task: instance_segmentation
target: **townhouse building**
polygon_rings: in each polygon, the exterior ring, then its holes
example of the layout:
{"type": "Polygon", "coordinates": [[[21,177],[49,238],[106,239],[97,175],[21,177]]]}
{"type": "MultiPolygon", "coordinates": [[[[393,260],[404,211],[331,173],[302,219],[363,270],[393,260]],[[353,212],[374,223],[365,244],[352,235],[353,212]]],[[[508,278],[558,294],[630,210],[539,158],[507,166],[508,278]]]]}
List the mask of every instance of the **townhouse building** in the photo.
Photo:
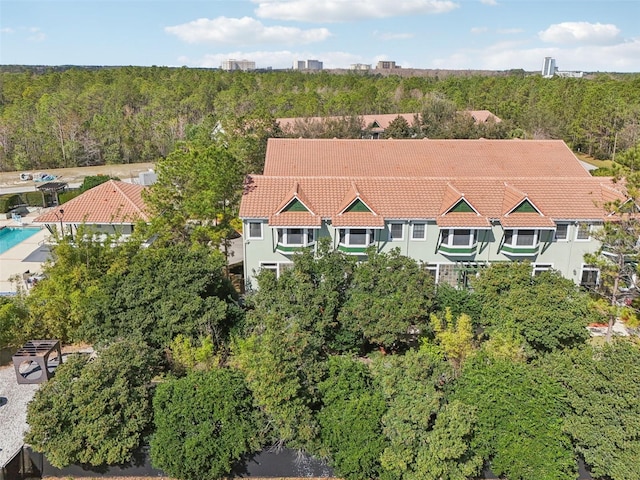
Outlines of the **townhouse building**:
{"type": "Polygon", "coordinates": [[[584,263],[584,254],[595,251],[599,246],[592,234],[608,217],[607,202],[625,199],[623,190],[610,179],[591,176],[563,141],[555,140],[404,140],[274,139],[268,141],[264,174],[247,176],[240,208],[243,227],[244,273],[248,288],[256,288],[255,275],[262,269],[270,269],[278,274],[292,265],[293,255],[303,249],[316,249],[320,238],[328,238],[334,249],[363,258],[370,246],[384,253],[394,249],[419,261],[434,274],[436,281],[462,285],[481,268],[495,262],[527,260],[532,263],[534,274],[552,268],[579,284],[591,286],[598,281],[598,270],[584,263]]]}

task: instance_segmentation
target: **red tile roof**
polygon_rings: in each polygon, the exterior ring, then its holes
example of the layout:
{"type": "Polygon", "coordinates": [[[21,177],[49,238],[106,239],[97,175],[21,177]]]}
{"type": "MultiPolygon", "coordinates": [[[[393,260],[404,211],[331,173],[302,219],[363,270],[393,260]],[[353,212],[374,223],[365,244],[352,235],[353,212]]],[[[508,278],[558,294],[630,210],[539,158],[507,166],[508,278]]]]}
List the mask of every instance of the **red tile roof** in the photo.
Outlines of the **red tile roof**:
{"type": "Polygon", "coordinates": [[[321,217],[307,212],[284,212],[269,216],[268,222],[270,226],[309,227],[319,227],[322,223],[321,217]]]}
{"type": "Polygon", "coordinates": [[[464,198],[464,194],[451,185],[451,183],[447,183],[440,210],[439,214],[443,214],[447,212],[460,202],[464,198]]]}
{"type": "Polygon", "coordinates": [[[264,171],[266,176],[340,176],[363,177],[449,177],[503,177],[590,177],[588,173],[564,142],[557,140],[428,140],[401,140],[303,139],[285,139],[273,138],[268,141],[264,171]]]}
{"type": "Polygon", "coordinates": [[[379,228],[383,228],[385,224],[385,221],[383,217],[373,213],[361,212],[347,212],[349,213],[337,214],[331,218],[333,226],[338,227],[360,227],[379,228]]]}
{"type": "MultiPolygon", "coordinates": [[[[367,204],[382,219],[429,219],[444,218],[454,214],[441,215],[442,201],[450,185],[465,194],[465,200],[475,207],[482,217],[492,220],[504,219],[503,201],[506,185],[502,178],[370,178],[326,177],[297,177],[300,186],[316,209],[316,213],[324,219],[336,218],[344,208],[346,193],[350,192],[355,181],[361,195],[367,199],[367,204]]],[[[510,178],[508,184],[522,191],[526,191],[529,199],[543,212],[544,216],[534,213],[546,226],[550,220],[602,220],[606,215],[601,206],[604,200],[603,192],[607,192],[607,196],[617,192],[617,197],[623,200],[624,196],[608,178],[590,176],[561,178],[554,177],[524,178],[510,178]]],[[[276,212],[284,197],[290,193],[291,177],[252,176],[244,193],[240,209],[240,218],[269,218],[276,212]]],[[[511,214],[505,218],[528,218],[511,214]]]]}
{"type": "Polygon", "coordinates": [[[555,228],[555,223],[551,218],[535,213],[514,213],[500,218],[500,223],[506,228],[555,228]]]}
{"type": "MultiPolygon", "coordinates": [[[[414,124],[416,118],[420,119],[420,113],[395,113],[391,114],[383,114],[361,115],[356,117],[361,120],[363,128],[372,128],[373,131],[383,131],[387,129],[390,123],[400,117],[404,118],[409,125],[414,124]]],[[[337,120],[350,117],[331,116],[326,117],[300,117],[278,118],[276,120],[282,130],[287,133],[293,132],[296,127],[301,126],[321,125],[328,120],[337,120]]],[[[491,119],[497,123],[501,122],[500,118],[496,116],[488,110],[465,110],[457,113],[470,115],[474,119],[476,123],[484,123],[491,119]]]]}
{"type": "Polygon", "coordinates": [[[436,222],[438,226],[448,228],[467,228],[471,227],[478,228],[487,228],[492,225],[486,217],[473,213],[457,213],[453,212],[436,218],[436,222]]]}
{"type": "Polygon", "coordinates": [[[58,208],[53,209],[34,219],[34,223],[60,223],[59,211],[64,210],[62,218],[63,223],[112,224],[132,224],[139,220],[148,221],[149,219],[141,194],[145,187],[138,185],[114,180],[110,180],[83,193],[77,197],[65,203],[58,208]]]}
{"type": "Polygon", "coordinates": [[[269,139],[264,176],[249,176],[240,209],[240,216],[244,218],[271,218],[291,195],[291,186],[295,183],[319,216],[343,226],[381,226],[385,219],[437,219],[438,225],[456,227],[486,227],[490,221],[501,221],[512,227],[553,227],[553,220],[601,220],[607,215],[602,206],[606,202],[625,199],[623,188],[607,178],[591,176],[562,141],[512,140],[336,140],[269,139]],[[341,213],[358,197],[372,212],[339,219],[341,213]],[[462,198],[479,214],[446,213],[462,198]],[[509,214],[524,200],[531,202],[540,213],[509,214]]]}

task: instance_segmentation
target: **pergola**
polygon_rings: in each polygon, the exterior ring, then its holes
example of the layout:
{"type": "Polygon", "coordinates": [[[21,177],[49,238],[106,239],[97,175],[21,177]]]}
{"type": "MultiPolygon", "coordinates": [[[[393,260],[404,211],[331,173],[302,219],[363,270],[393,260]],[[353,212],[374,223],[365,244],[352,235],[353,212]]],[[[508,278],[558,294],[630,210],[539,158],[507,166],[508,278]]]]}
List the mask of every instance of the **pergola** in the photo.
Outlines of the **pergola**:
{"type": "Polygon", "coordinates": [[[59,340],[29,340],[12,356],[18,384],[36,384],[43,383],[51,378],[53,375],[54,366],[62,363],[62,354],[59,340]],[[57,354],[57,362],[50,364],[49,359],[52,354],[57,354]]]}
{"type": "Polygon", "coordinates": [[[65,182],[55,182],[51,181],[39,186],[36,188],[44,194],[46,193],[51,194],[55,201],[55,205],[59,205],[59,199],[58,197],[59,193],[64,193],[69,185],[65,182]]]}

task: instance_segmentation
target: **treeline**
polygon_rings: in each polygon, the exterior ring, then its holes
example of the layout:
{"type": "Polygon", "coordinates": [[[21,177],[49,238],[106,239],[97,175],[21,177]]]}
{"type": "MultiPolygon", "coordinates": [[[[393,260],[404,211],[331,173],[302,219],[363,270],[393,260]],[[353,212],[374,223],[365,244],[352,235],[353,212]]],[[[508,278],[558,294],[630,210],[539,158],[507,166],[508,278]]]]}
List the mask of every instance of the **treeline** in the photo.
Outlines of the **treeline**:
{"type": "MultiPolygon", "coordinates": [[[[437,122],[441,100],[459,110],[489,110],[504,121],[504,136],[563,139],[575,150],[604,159],[637,143],[640,137],[640,75],[610,76],[605,74],[588,79],[561,78],[545,79],[538,75],[515,74],[498,76],[411,77],[321,73],[312,75],[293,71],[247,73],[200,69],[155,67],[118,67],[94,69],[75,68],[36,74],[32,70],[0,74],[0,170],[22,170],[102,164],[156,161],[174,150],[176,143],[199,135],[226,132],[231,142],[242,142],[239,138],[248,134],[263,144],[268,136],[279,135],[273,121],[280,117],[319,116],[352,116],[380,113],[427,112],[437,122]]],[[[257,156],[264,148],[254,144],[246,153],[246,157],[257,156]]],[[[433,137],[453,135],[446,132],[427,130],[433,137]]],[[[247,168],[259,167],[255,160],[249,160],[247,168]]],[[[242,153],[246,145],[240,145],[237,150],[242,153]]]]}

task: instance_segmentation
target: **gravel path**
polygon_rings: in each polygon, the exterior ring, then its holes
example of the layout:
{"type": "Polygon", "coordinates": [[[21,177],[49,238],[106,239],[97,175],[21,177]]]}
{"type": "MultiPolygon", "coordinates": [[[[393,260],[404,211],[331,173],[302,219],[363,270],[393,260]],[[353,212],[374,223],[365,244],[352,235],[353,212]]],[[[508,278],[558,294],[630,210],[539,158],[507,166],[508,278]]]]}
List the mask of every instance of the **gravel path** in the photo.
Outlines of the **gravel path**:
{"type": "Polygon", "coordinates": [[[23,440],[24,434],[27,428],[26,415],[27,405],[32,398],[39,386],[40,385],[20,385],[17,383],[16,376],[13,364],[0,367],[0,468],[6,465],[15,455],[23,445],[23,440]]]}

